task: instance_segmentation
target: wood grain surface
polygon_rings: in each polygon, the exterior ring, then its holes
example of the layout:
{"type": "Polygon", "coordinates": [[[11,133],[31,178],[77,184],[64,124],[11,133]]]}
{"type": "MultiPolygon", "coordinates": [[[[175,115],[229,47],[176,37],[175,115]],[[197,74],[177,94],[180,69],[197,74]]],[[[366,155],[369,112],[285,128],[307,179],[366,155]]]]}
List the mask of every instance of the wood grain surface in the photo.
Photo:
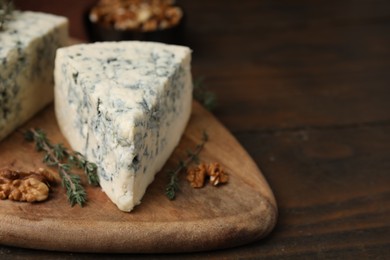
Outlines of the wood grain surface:
{"type": "MultiPolygon", "coordinates": [[[[195,77],[205,77],[205,84],[218,96],[218,107],[212,112],[233,134],[261,167],[263,174],[272,188],[278,203],[279,215],[276,227],[266,239],[235,248],[194,254],[144,255],[115,255],[121,259],[138,258],[168,259],[388,259],[390,255],[390,87],[390,2],[386,0],[342,0],[312,1],[308,0],[288,1],[247,0],[243,1],[224,0],[202,1],[178,0],[188,13],[186,26],[187,42],[193,50],[193,69],[195,77]]],[[[62,1],[40,0],[30,1],[14,0],[20,8],[46,11],[66,15],[71,19],[70,31],[73,37],[86,39],[80,13],[94,0],[74,0],[62,1]]],[[[0,246],[0,256],[33,259],[49,258],[62,259],[110,259],[111,255],[91,255],[47,252],[0,246]]]]}
{"type": "MultiPolygon", "coordinates": [[[[59,185],[53,187],[49,200],[41,203],[20,203],[7,200],[0,202],[0,244],[39,249],[78,252],[133,253],[193,252],[230,247],[252,242],[269,234],[276,222],[277,214],[276,203],[273,194],[258,168],[238,143],[216,119],[195,101],[190,121],[178,146],[164,168],[157,175],[154,182],[149,186],[141,203],[130,213],[121,212],[99,188],[87,186],[88,204],[84,207],[70,207],[64,189],[59,185]],[[185,172],[179,179],[180,190],[175,200],[171,201],[165,197],[165,188],[168,182],[168,170],[176,167],[180,159],[185,157],[188,150],[194,149],[201,139],[204,130],[208,133],[209,139],[199,156],[201,163],[219,162],[231,177],[228,184],[217,187],[207,185],[201,189],[192,189],[185,178],[185,172]]],[[[0,143],[0,169],[9,169],[28,172],[43,167],[57,175],[55,169],[50,169],[42,163],[43,155],[34,150],[34,145],[25,141],[22,133],[24,129],[39,127],[45,131],[53,143],[62,143],[69,147],[59,130],[54,113],[54,106],[49,106],[17,131],[0,143]]]]}

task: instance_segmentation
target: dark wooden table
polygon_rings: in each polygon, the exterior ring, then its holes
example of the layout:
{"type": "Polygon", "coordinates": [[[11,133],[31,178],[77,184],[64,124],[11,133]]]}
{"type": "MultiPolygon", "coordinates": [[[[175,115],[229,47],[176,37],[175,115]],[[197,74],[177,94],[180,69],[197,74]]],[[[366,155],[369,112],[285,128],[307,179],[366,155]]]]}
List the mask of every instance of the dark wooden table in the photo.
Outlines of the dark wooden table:
{"type": "MultiPolygon", "coordinates": [[[[246,259],[287,257],[302,259],[390,259],[390,2],[386,0],[271,1],[253,0],[237,1],[229,0],[197,1],[181,0],[181,4],[188,13],[186,43],[193,48],[193,73],[195,77],[205,77],[207,86],[218,96],[218,106],[213,112],[242,144],[258,164],[272,187],[277,200],[280,214],[276,228],[267,238],[238,248],[209,252],[180,255],[159,255],[163,259],[178,259],[204,257],[214,259],[246,259]]],[[[92,1],[58,1],[44,0],[26,1],[18,0],[17,5],[22,9],[39,10],[68,16],[71,20],[71,36],[86,40],[81,14],[92,1]]],[[[0,246],[0,258],[35,259],[51,258],[110,259],[109,255],[78,254],[38,251],[0,246]]],[[[116,255],[122,258],[157,258],[157,255],[116,255]]]]}

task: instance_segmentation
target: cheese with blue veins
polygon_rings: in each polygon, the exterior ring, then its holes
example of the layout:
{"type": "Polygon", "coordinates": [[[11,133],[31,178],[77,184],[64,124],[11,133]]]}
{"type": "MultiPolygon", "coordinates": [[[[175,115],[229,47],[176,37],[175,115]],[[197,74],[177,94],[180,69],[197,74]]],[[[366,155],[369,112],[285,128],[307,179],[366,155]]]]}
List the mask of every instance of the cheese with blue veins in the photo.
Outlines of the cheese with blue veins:
{"type": "Polygon", "coordinates": [[[129,42],[109,42],[77,45],[59,49],[57,53],[55,68],[55,112],[61,131],[73,149],[82,153],[91,161],[97,163],[100,183],[103,190],[121,211],[130,211],[140,202],[148,186],[154,179],[155,175],[163,166],[179,142],[190,117],[192,102],[191,51],[188,47],[148,42],[127,41],[129,42]]]}
{"type": "Polygon", "coordinates": [[[24,12],[14,11],[0,32],[0,141],[29,119],[46,105],[53,101],[53,88],[54,82],[53,78],[54,62],[57,48],[62,47],[68,44],[68,23],[67,18],[48,14],[33,12],[24,12]]]}

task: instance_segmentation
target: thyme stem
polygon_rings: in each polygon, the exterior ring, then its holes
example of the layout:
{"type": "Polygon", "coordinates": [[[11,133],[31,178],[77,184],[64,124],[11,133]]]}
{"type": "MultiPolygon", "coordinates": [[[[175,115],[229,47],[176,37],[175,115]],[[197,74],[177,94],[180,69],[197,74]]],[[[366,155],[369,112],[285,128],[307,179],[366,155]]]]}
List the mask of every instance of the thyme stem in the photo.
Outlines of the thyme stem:
{"type": "Polygon", "coordinates": [[[194,88],[193,89],[193,95],[194,99],[201,103],[207,110],[212,111],[216,106],[217,100],[216,96],[213,92],[209,91],[204,82],[205,81],[203,77],[196,79],[193,83],[194,88]]]}
{"type": "Polygon", "coordinates": [[[208,140],[208,134],[204,131],[202,136],[201,143],[197,144],[194,151],[188,151],[188,156],[184,161],[180,160],[178,166],[173,170],[169,171],[169,181],[167,186],[166,187],[166,192],[165,192],[168,199],[173,200],[176,196],[176,191],[179,189],[178,178],[179,173],[187,168],[190,164],[199,160],[198,156],[204,147],[206,143],[208,140]]]}
{"type": "Polygon", "coordinates": [[[44,162],[50,166],[54,166],[58,168],[58,172],[62,180],[62,184],[66,190],[67,196],[71,206],[74,206],[76,203],[83,207],[87,199],[86,193],[84,188],[81,184],[80,176],[71,173],[71,165],[63,162],[66,158],[79,168],[83,168],[89,179],[94,177],[94,182],[89,181],[94,185],[98,184],[98,178],[96,172],[96,165],[86,160],[82,154],[76,152],[72,154],[61,144],[51,144],[46,135],[41,129],[34,129],[32,128],[25,132],[25,140],[35,142],[36,149],[39,151],[43,151],[46,153],[44,157],[44,162]]]}

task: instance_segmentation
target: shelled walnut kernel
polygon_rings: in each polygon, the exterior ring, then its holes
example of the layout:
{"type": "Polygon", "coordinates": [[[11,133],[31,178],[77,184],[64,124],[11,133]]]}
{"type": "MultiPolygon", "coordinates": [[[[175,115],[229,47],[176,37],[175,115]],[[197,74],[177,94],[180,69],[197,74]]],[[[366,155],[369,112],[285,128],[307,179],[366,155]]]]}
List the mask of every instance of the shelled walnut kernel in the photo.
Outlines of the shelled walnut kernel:
{"type": "Polygon", "coordinates": [[[43,201],[48,198],[49,190],[49,183],[54,183],[55,179],[49,172],[41,168],[36,172],[31,171],[29,172],[21,172],[8,169],[4,169],[0,170],[0,199],[7,199],[17,201],[30,202],[43,201]]]}
{"type": "Polygon", "coordinates": [[[206,176],[209,176],[210,182],[213,186],[218,186],[216,185],[227,183],[229,179],[228,175],[223,169],[220,165],[220,164],[216,162],[208,164],[202,163],[197,166],[193,168],[189,168],[187,171],[187,179],[190,183],[190,185],[194,188],[200,188],[204,186],[206,180],[206,176]]]}
{"type": "Polygon", "coordinates": [[[91,22],[100,24],[108,28],[112,27],[118,30],[132,30],[146,32],[170,28],[175,26],[179,23],[183,16],[182,9],[174,5],[176,1],[168,0],[100,0],[91,10],[89,14],[89,18],[91,22]]]}
{"type": "Polygon", "coordinates": [[[207,174],[207,168],[205,164],[200,164],[199,166],[187,170],[187,179],[190,183],[190,185],[194,188],[201,188],[203,187],[205,182],[205,178],[207,174]]]}
{"type": "Polygon", "coordinates": [[[222,168],[219,164],[219,163],[214,162],[216,163],[210,163],[208,166],[208,170],[207,172],[210,177],[210,181],[212,185],[216,186],[221,183],[221,184],[229,182],[228,181],[228,175],[222,168]]]}

